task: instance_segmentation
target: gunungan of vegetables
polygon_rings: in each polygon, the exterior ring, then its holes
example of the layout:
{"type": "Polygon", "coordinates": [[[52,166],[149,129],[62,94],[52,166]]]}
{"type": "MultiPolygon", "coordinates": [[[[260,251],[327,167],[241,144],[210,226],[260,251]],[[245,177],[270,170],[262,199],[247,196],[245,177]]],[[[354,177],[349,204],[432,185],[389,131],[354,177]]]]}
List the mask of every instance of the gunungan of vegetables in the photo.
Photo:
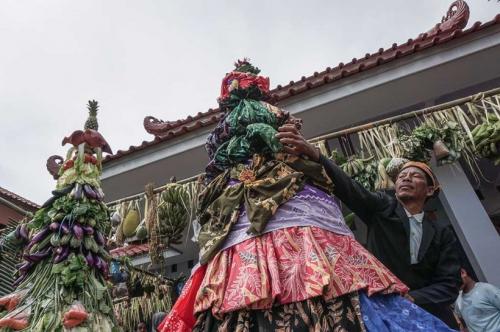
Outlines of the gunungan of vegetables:
{"type": "Polygon", "coordinates": [[[110,257],[105,248],[105,236],[110,226],[108,209],[102,201],[104,195],[100,183],[102,152],[113,153],[103,136],[93,128],[98,128],[95,113],[98,107],[96,101],[89,101],[89,106],[91,121],[87,120],[84,131],[78,130],[63,139],[62,145],[70,144],[71,146],[58,172],[56,189],[52,192],[52,196],[35,214],[32,220],[19,226],[10,236],[11,241],[22,247],[22,262],[19,268],[14,292],[0,299],[0,309],[3,316],[0,320],[0,331],[20,330],[33,331],[107,331],[120,331],[116,325],[112,309],[112,300],[107,289],[105,280],[108,275],[108,262],[110,257]]]}

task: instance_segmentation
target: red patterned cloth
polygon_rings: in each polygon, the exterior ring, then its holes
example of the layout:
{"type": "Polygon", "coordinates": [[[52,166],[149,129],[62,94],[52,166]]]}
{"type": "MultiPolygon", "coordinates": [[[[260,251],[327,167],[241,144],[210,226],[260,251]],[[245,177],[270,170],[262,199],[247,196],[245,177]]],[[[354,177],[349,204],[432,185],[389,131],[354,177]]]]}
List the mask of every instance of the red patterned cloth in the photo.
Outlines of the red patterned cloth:
{"type": "Polygon", "coordinates": [[[171,310],[156,330],[163,332],[187,332],[191,331],[195,323],[194,310],[194,306],[196,295],[205,274],[206,269],[206,265],[199,267],[187,281],[179,297],[171,310]]]}
{"type": "Polygon", "coordinates": [[[194,309],[196,313],[211,309],[214,316],[244,308],[257,309],[268,309],[274,305],[301,301],[319,296],[329,299],[363,289],[370,295],[377,293],[406,293],[409,289],[383,265],[352,237],[333,233],[316,227],[291,227],[274,231],[244,241],[218,253],[209,263],[195,302],[194,309]]]}

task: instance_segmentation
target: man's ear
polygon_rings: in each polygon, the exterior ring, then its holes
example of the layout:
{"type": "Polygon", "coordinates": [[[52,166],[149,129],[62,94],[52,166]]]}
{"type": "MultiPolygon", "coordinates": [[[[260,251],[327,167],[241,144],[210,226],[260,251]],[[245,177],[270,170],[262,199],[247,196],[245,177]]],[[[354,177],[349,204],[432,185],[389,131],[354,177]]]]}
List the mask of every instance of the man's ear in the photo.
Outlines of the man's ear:
{"type": "Polygon", "coordinates": [[[428,185],[427,190],[426,196],[429,198],[433,197],[435,194],[437,190],[437,188],[433,186],[429,186],[428,185]]]}

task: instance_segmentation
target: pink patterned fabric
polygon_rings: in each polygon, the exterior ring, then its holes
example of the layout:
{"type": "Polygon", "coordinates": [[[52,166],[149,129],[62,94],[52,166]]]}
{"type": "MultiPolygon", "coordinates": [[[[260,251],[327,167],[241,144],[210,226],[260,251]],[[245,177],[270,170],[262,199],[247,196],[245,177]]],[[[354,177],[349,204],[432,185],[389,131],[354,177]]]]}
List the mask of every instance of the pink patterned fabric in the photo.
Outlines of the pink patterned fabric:
{"type": "Polygon", "coordinates": [[[209,263],[195,302],[195,313],[211,309],[214,316],[241,309],[268,309],[274,305],[302,301],[311,297],[323,296],[328,299],[363,289],[370,295],[377,293],[404,293],[408,291],[407,287],[352,237],[338,234],[315,227],[308,226],[279,229],[245,241],[218,253],[209,263]]]}

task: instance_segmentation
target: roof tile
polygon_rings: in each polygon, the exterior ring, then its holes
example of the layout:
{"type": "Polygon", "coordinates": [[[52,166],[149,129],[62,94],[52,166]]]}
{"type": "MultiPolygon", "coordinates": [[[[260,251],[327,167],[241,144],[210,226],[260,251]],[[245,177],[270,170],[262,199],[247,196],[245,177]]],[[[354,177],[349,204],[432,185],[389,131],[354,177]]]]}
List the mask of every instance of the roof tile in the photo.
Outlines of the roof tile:
{"type": "Polygon", "coordinates": [[[39,209],[40,207],[39,205],[33,202],[14,193],[2,187],[0,187],[0,196],[14,203],[20,204],[24,207],[28,209],[29,211],[33,211],[39,209]]]}
{"type": "MultiPolygon", "coordinates": [[[[459,0],[452,3],[447,14],[447,20],[439,24],[430,31],[421,34],[415,39],[410,38],[406,42],[399,45],[395,43],[388,49],[380,48],[372,54],[368,53],[361,59],[354,58],[347,64],[341,62],[333,68],[328,67],[320,73],[316,71],[309,77],[302,76],[297,82],[291,80],[287,86],[278,85],[270,93],[273,102],[278,102],[312,89],[317,88],[346,77],[362,72],[435,46],[439,45],[500,23],[500,14],[496,15],[494,19],[483,24],[476,22],[468,29],[464,30],[459,29],[466,25],[469,14],[467,3],[459,0]],[[439,28],[443,27],[443,31],[439,28]]],[[[172,122],[164,122],[151,117],[145,117],[144,122],[145,129],[156,136],[151,142],[143,141],[141,145],[125,151],[120,150],[114,155],[109,155],[104,159],[105,163],[122,157],[132,153],[169,140],[195,130],[201,127],[214,124],[222,117],[222,113],[217,108],[211,108],[206,112],[199,112],[194,116],[190,116],[185,119],[172,122]]]]}

